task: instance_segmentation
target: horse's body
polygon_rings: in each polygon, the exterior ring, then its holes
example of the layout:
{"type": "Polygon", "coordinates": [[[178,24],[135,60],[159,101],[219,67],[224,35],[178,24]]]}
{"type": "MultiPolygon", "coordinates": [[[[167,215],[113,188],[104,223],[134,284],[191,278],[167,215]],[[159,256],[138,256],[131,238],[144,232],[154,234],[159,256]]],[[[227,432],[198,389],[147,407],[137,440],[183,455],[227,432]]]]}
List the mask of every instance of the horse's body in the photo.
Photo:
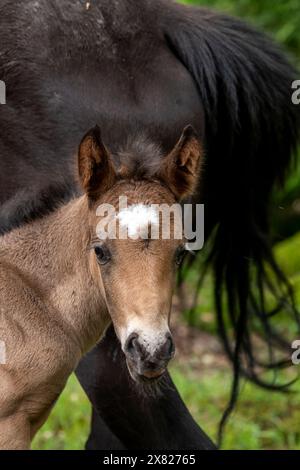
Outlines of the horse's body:
{"type": "Polygon", "coordinates": [[[1,228],[10,227],[23,220],[25,215],[35,214],[67,193],[76,189],[71,159],[79,140],[86,130],[96,123],[100,123],[104,140],[110,144],[113,151],[125,145],[129,135],[133,138],[141,133],[170,149],[185,125],[192,124],[203,134],[204,118],[202,114],[201,103],[196,87],[189,73],[175,57],[161,37],[155,19],[159,13],[151,10],[150,18],[140,2],[120,2],[118,7],[109,1],[94,3],[87,12],[84,2],[40,2],[28,1],[14,5],[13,12],[8,13],[12,7],[11,2],[2,2],[2,9],[1,48],[6,51],[1,67],[1,74],[7,85],[7,106],[1,109],[1,134],[7,137],[1,141],[2,168],[0,178],[1,228]],[[29,16],[32,20],[28,28],[32,43],[28,46],[27,37],[20,34],[21,25],[29,16]],[[23,137],[19,144],[11,134],[12,130],[23,137]],[[12,48],[11,37],[16,30],[16,44],[12,48]],[[50,24],[49,36],[44,34],[50,24]],[[71,25],[71,31],[66,31],[66,25],[71,25]],[[13,60],[16,67],[10,65],[13,60]]]}
{"type": "MultiPolygon", "coordinates": [[[[44,213],[79,190],[74,175],[72,156],[81,134],[96,122],[101,124],[104,139],[113,150],[125,144],[129,134],[133,139],[140,134],[148,136],[165,150],[170,149],[184,126],[189,123],[195,127],[205,143],[207,155],[201,192],[195,200],[206,203],[206,227],[208,235],[215,225],[220,224],[214,245],[213,258],[215,262],[218,322],[227,353],[235,364],[236,372],[240,351],[244,350],[249,358],[249,370],[253,379],[251,346],[247,335],[249,311],[256,313],[265,326],[267,319],[262,315],[263,301],[253,302],[249,280],[250,258],[257,270],[258,282],[261,287],[264,273],[261,261],[273,262],[268,239],[267,209],[270,192],[275,182],[283,177],[297,138],[299,113],[290,98],[290,85],[295,73],[271,42],[239,21],[204,10],[183,7],[166,1],[101,0],[90,2],[89,9],[83,1],[30,1],[16,2],[2,0],[0,7],[1,29],[0,79],[7,83],[7,105],[0,107],[1,140],[0,145],[1,166],[0,179],[0,230],[4,232],[44,213]],[[233,324],[238,334],[237,346],[233,351],[227,339],[219,293],[225,283],[228,292],[233,324]]],[[[98,420],[100,414],[107,423],[106,434],[111,446],[142,447],[210,447],[209,443],[197,428],[174,391],[165,389],[165,405],[158,416],[155,398],[139,404],[136,398],[137,392],[125,374],[119,374],[108,361],[111,349],[118,349],[114,335],[110,335],[82,364],[78,373],[94,405],[94,430],[105,429],[98,420]],[[113,407],[108,398],[116,390],[113,407]],[[129,405],[125,410],[121,403],[125,396],[129,405]],[[174,419],[173,407],[180,411],[174,419]],[[150,433],[145,441],[145,427],[150,433]],[[90,365],[96,364],[97,373],[90,365]]],[[[92,436],[90,446],[102,446],[98,437],[92,436]]]]}

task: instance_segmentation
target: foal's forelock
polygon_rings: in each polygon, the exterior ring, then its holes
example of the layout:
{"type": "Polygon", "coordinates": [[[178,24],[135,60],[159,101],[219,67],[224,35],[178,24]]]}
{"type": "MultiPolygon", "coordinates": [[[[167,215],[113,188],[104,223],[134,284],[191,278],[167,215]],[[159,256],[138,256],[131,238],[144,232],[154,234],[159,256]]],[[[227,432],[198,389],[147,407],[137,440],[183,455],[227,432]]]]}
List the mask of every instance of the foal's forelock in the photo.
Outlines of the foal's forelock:
{"type": "Polygon", "coordinates": [[[140,135],[135,138],[132,137],[128,138],[126,145],[117,153],[115,157],[117,174],[121,179],[134,180],[134,181],[149,180],[153,179],[158,174],[163,156],[160,146],[154,143],[145,135],[140,135]]]}

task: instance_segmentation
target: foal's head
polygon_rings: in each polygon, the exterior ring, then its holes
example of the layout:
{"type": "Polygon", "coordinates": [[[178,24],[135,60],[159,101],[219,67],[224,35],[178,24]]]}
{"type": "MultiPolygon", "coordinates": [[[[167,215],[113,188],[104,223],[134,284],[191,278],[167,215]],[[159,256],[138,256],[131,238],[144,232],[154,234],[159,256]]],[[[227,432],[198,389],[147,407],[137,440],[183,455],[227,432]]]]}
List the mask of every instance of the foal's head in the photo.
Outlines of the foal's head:
{"type": "Polygon", "coordinates": [[[164,235],[164,221],[154,205],[165,204],[167,208],[191,196],[195,190],[199,176],[202,151],[196,135],[191,126],[185,129],[178,143],[169,155],[162,157],[154,154],[141,156],[124,154],[112,156],[101,140],[100,130],[97,126],[83,138],[79,148],[79,172],[81,183],[85,192],[89,214],[90,247],[89,264],[94,280],[98,283],[100,293],[104,298],[116,332],[126,357],[128,368],[133,378],[137,380],[149,380],[157,378],[163,373],[169,361],[174,354],[174,346],[169,327],[169,320],[176,269],[181,263],[186,247],[186,242],[176,216],[171,214],[169,236],[164,235]],[[127,198],[127,208],[120,207],[120,196],[127,198]]]}

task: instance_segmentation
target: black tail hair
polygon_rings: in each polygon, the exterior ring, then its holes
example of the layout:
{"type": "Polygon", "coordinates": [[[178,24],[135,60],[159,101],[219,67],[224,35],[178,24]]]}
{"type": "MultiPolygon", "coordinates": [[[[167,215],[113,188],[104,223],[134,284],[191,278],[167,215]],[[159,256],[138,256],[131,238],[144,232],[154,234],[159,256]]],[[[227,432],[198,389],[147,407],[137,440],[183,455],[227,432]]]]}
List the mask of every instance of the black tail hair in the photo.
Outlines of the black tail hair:
{"type": "Polygon", "coordinates": [[[299,136],[300,120],[300,109],[291,102],[291,85],[296,76],[295,71],[278,47],[264,35],[237,19],[205,9],[179,6],[164,26],[165,36],[172,50],[189,71],[196,82],[203,103],[206,119],[206,139],[207,167],[205,182],[207,189],[206,212],[211,218],[214,213],[216,225],[216,232],[208,261],[213,265],[215,281],[215,297],[218,329],[227,354],[233,363],[234,375],[231,399],[221,424],[221,430],[236,401],[240,374],[244,374],[257,384],[270,389],[283,389],[266,380],[257,373],[257,368],[275,369],[284,365],[284,361],[276,362],[273,358],[273,350],[275,346],[291,348],[289,343],[276,331],[271,320],[283,309],[292,314],[299,328],[299,317],[294,304],[293,293],[288,281],[274,259],[270,238],[269,221],[269,201],[275,184],[283,182],[293,158],[299,136]],[[270,361],[263,365],[255,355],[251,335],[251,325],[254,321],[260,324],[269,347],[270,361]],[[271,293],[278,305],[271,313],[266,307],[266,290],[271,293]],[[234,330],[234,343],[230,339],[230,329],[234,330]]]}

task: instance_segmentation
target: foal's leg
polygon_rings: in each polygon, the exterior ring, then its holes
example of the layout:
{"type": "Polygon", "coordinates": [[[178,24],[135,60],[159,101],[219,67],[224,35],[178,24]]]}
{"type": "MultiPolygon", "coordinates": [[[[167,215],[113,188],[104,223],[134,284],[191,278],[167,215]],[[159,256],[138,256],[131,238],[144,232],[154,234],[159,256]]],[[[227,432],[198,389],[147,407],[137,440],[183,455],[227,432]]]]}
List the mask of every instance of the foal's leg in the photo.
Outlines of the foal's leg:
{"type": "Polygon", "coordinates": [[[31,432],[30,425],[28,419],[26,415],[21,413],[14,413],[16,414],[0,419],[0,450],[26,450],[30,449],[31,437],[31,432]]]}
{"type": "Polygon", "coordinates": [[[101,343],[81,361],[77,370],[77,375],[94,407],[93,414],[92,429],[87,448],[102,449],[121,449],[125,447],[131,449],[211,449],[215,447],[210,440],[195,422],[182,401],[169,375],[165,373],[164,382],[161,394],[144,395],[128,374],[124,356],[111,326],[101,343]]]}

